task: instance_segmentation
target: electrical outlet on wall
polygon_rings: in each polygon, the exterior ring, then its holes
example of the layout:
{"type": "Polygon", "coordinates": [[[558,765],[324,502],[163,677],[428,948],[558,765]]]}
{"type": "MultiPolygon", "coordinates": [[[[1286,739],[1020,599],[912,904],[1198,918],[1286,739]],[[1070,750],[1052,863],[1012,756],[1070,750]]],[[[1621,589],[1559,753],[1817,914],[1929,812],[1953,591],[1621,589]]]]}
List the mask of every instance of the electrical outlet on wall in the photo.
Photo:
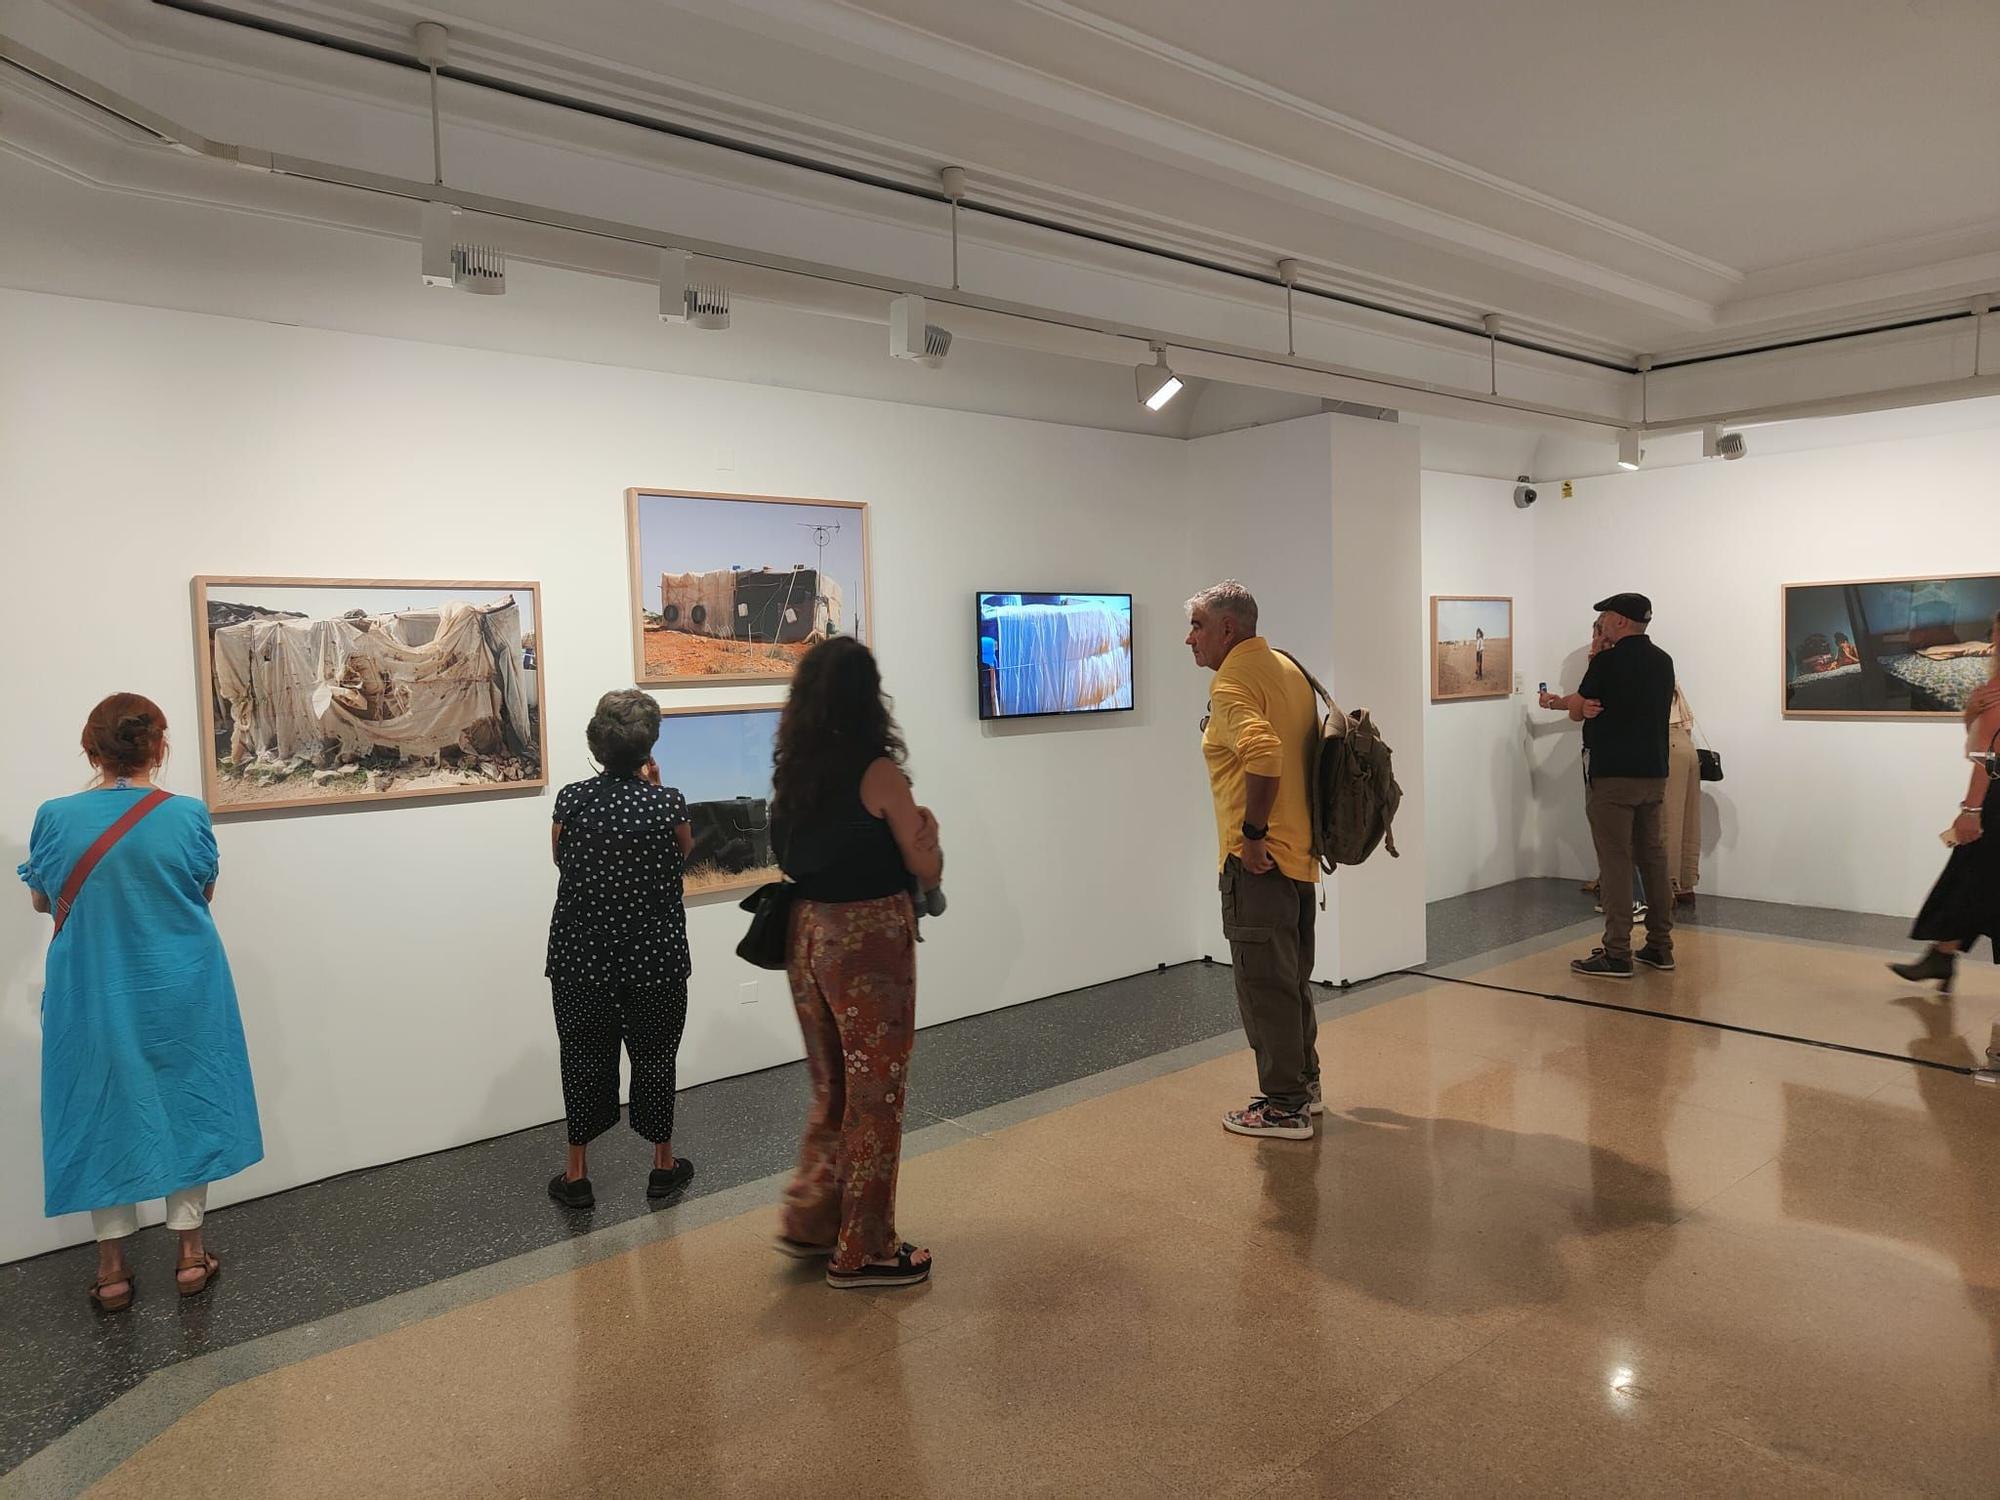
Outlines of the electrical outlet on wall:
{"type": "Polygon", "coordinates": [[[1513,679],[1513,692],[1517,695],[1525,692],[1525,673],[1515,672],[1513,679]]]}

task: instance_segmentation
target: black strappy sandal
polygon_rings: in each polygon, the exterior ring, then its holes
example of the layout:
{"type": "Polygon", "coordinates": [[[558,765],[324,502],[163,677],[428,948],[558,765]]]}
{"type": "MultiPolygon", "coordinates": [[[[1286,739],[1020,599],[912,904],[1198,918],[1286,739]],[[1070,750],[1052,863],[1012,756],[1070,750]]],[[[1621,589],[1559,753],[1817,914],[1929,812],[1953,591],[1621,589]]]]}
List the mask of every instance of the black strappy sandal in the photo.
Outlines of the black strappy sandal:
{"type": "Polygon", "coordinates": [[[918,1248],[905,1241],[900,1245],[895,1263],[884,1265],[865,1265],[852,1271],[838,1271],[830,1267],[826,1273],[827,1284],[836,1288],[849,1289],[872,1287],[902,1287],[920,1284],[929,1279],[934,1265],[934,1258],[919,1265],[913,1261],[918,1248]]]}

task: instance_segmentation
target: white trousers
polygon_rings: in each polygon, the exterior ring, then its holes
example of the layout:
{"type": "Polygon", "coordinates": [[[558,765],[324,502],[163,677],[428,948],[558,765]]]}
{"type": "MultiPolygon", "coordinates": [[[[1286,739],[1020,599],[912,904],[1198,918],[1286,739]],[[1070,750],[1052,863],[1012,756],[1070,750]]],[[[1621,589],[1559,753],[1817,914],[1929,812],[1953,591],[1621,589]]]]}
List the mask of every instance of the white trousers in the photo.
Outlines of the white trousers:
{"type": "MultiPolygon", "coordinates": [[[[166,1195],[166,1226],[171,1230],[182,1231],[200,1228],[204,1222],[208,1184],[199,1184],[166,1195]]],[[[127,1238],[139,1229],[138,1204],[91,1210],[95,1238],[100,1242],[127,1238]]]]}

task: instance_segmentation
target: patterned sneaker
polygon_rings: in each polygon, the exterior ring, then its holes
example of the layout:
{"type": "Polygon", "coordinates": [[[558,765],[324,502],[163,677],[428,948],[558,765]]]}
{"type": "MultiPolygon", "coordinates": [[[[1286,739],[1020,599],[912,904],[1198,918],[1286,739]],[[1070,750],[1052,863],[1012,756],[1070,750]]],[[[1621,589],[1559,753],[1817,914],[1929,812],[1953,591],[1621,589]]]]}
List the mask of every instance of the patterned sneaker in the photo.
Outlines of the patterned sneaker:
{"type": "Polygon", "coordinates": [[[1570,966],[1572,971],[1584,976],[1622,979],[1631,979],[1635,973],[1632,959],[1615,959],[1599,948],[1589,958],[1573,960],[1570,966]]]}
{"type": "Polygon", "coordinates": [[[1309,1082],[1309,1100],[1308,1113],[1315,1116],[1324,1114],[1325,1110],[1322,1082],[1317,1076],[1309,1082]]]}
{"type": "Polygon", "coordinates": [[[1222,1120],[1227,1131],[1245,1136],[1300,1140],[1312,1138],[1314,1132],[1308,1111],[1285,1111],[1264,1098],[1256,1098],[1245,1109],[1226,1112],[1222,1120]]]}

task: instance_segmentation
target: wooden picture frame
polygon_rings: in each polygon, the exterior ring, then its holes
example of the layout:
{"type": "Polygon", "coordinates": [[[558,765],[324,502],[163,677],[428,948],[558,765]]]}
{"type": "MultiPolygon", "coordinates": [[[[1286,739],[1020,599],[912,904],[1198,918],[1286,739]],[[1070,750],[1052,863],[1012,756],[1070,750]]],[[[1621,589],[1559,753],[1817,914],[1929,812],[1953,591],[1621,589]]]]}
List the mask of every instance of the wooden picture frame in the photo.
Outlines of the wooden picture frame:
{"type": "Polygon", "coordinates": [[[789,683],[797,656],[828,632],[853,634],[865,643],[872,639],[874,625],[869,505],[858,501],[636,487],[626,490],[628,559],[635,682],[646,687],[789,683]],[[698,600],[688,606],[686,625],[670,629],[663,618],[679,606],[662,597],[658,624],[649,624],[647,577],[668,571],[668,558],[646,556],[643,513],[649,501],[797,507],[854,515],[859,527],[858,567],[843,566],[842,572],[859,574],[859,601],[846,601],[846,584],[820,559],[809,569],[796,557],[747,555],[770,549],[769,541],[744,542],[745,556],[701,570],[670,570],[692,588],[706,580],[721,588],[728,573],[772,581],[772,594],[782,583],[787,592],[775,611],[744,602],[740,584],[730,616],[737,629],[728,633],[696,628],[695,613],[706,613],[699,625],[707,625],[719,601],[698,600]],[[793,620],[792,581],[806,575],[807,618],[793,620]],[[688,656],[699,663],[701,670],[674,670],[671,655],[688,656]],[[760,641],[756,623],[761,617],[778,635],[760,641]],[[839,585],[830,595],[823,583],[830,578],[839,585]],[[768,668],[757,665],[760,656],[773,662],[768,668]]]}
{"type": "MultiPolygon", "coordinates": [[[[544,616],[539,583],[528,581],[371,579],[200,574],[191,583],[199,691],[203,794],[214,816],[343,805],[360,806],[418,798],[434,799],[476,793],[536,792],[548,785],[544,616]],[[512,777],[456,771],[448,764],[462,755],[479,754],[474,725],[461,731],[465,738],[437,754],[437,768],[407,775],[413,785],[395,786],[402,766],[370,768],[352,759],[352,740],[336,751],[316,736],[309,754],[303,741],[281,761],[277,736],[260,736],[254,707],[231,726],[233,743],[267,739],[252,751],[261,767],[287,766],[287,770],[250,769],[239,780],[225,768],[230,759],[219,739],[223,695],[217,677],[217,634],[244,624],[286,618],[316,623],[336,621],[345,613],[314,616],[310,611],[282,612],[228,593],[269,595],[284,590],[323,592],[350,590],[381,594],[509,596],[487,600],[468,598],[490,620],[512,599],[522,656],[517,665],[520,706],[508,705],[508,687],[501,687],[502,707],[490,754],[480,754],[476,764],[524,772],[512,777]],[[210,605],[239,604],[261,612],[217,625],[210,605]],[[382,789],[368,789],[369,779],[380,775],[390,780],[382,789]],[[523,598],[528,603],[527,619],[518,617],[523,598]],[[525,716],[525,725],[508,723],[516,714],[525,716]],[[259,795],[283,786],[284,795],[259,795]]],[[[350,713],[345,719],[357,738],[365,738],[368,717],[350,713]]],[[[394,617],[399,610],[369,612],[370,621],[394,617]]],[[[356,595],[355,609],[385,602],[356,595]]],[[[483,618],[480,637],[490,649],[496,649],[483,618]]],[[[408,599],[408,603],[442,605],[453,601],[408,599]]],[[[420,649],[424,643],[397,643],[400,650],[420,649]]],[[[399,613],[419,616],[430,612],[421,607],[399,613]]],[[[292,727],[295,732],[303,722],[295,712],[292,727]]],[[[431,727],[441,734],[448,720],[431,727]]]]}
{"type": "Polygon", "coordinates": [[[1514,600],[1509,596],[1443,596],[1430,596],[1430,701],[1434,703],[1489,700],[1512,697],[1514,664],[1513,649],[1514,600]],[[1482,617],[1493,613],[1480,606],[1500,606],[1504,611],[1504,633],[1496,636],[1488,629],[1483,637],[1441,638],[1441,621],[1454,631],[1460,629],[1454,618],[1472,622],[1462,628],[1473,631],[1483,630],[1482,617]],[[1449,606],[1466,606],[1456,611],[1449,606]]]}
{"type": "MultiPolygon", "coordinates": [[[[766,700],[754,702],[663,707],[660,732],[655,748],[662,784],[678,788],[686,799],[696,842],[684,881],[684,895],[689,899],[738,895],[779,878],[775,853],[755,842],[760,834],[768,842],[770,798],[768,756],[761,784],[743,789],[753,797],[761,790],[765,803],[761,827],[754,811],[739,817],[727,806],[733,799],[700,799],[693,796],[684,780],[688,765],[669,748],[670,725],[694,720],[753,714],[772,714],[771,737],[775,743],[776,715],[783,713],[783,700],[766,700]],[[708,875],[697,873],[732,842],[751,842],[750,856],[754,861],[759,850],[768,857],[740,870],[718,870],[708,875]]],[[[694,789],[703,790],[703,782],[695,782],[694,789]]]]}
{"type": "Polygon", "coordinates": [[[1971,649],[1983,641],[1990,647],[1994,613],[2000,610],[2000,572],[1817,581],[1780,585],[1781,717],[1800,720],[1937,722],[1961,717],[1965,695],[1992,672],[1992,654],[1971,649]],[[1952,645],[1968,648],[1962,655],[1951,651],[1952,645]]]}

